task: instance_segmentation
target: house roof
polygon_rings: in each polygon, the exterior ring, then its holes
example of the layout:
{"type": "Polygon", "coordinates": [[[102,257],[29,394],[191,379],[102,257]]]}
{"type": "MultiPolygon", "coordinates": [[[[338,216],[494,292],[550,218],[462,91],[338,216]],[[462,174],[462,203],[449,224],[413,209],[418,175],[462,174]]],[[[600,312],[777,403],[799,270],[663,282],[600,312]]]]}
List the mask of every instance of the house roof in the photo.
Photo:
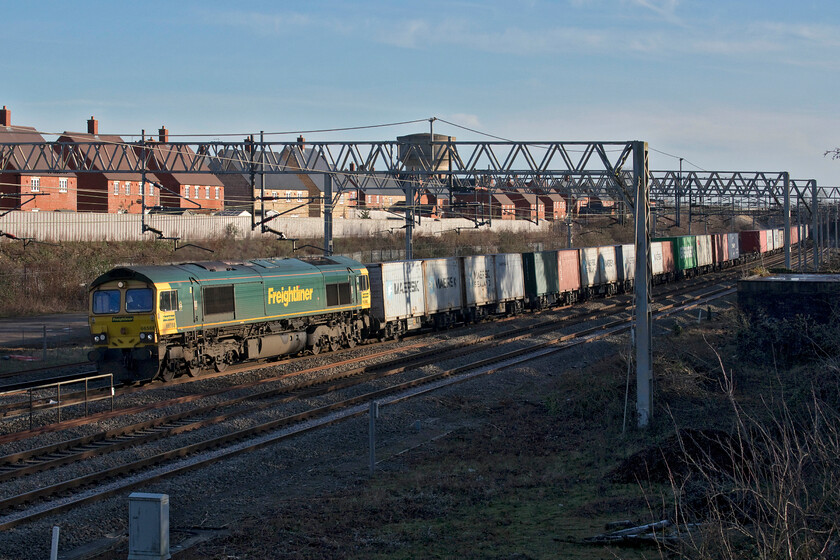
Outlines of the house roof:
{"type": "Polygon", "coordinates": [[[499,193],[493,193],[493,198],[498,204],[505,205],[513,205],[514,203],[510,197],[505,194],[499,193]]]}
{"type": "MultiPolygon", "coordinates": [[[[187,173],[188,168],[187,161],[195,161],[195,153],[189,146],[181,144],[175,145],[164,143],[154,143],[148,151],[149,159],[149,167],[154,170],[160,175],[168,175],[180,185],[196,185],[220,187],[224,186],[223,182],[215,175],[211,171],[206,163],[200,161],[198,170],[203,171],[202,173],[187,173]],[[174,173],[164,173],[157,171],[162,168],[174,170],[174,173]]],[[[137,146],[136,151],[138,157],[142,157],[142,148],[137,146]]]]}
{"type": "MultiPolygon", "coordinates": [[[[38,168],[48,168],[50,164],[40,149],[36,149],[34,152],[30,153],[28,148],[24,151],[19,148],[10,154],[9,160],[6,169],[1,171],[17,171],[26,166],[38,168]]],[[[0,126],[0,142],[9,143],[45,143],[45,140],[41,134],[37,132],[35,128],[18,126],[0,126]]],[[[73,176],[73,173],[64,173],[62,174],[50,174],[53,175],[73,176]]],[[[25,171],[21,174],[33,174],[42,175],[44,174],[25,171]]]]}
{"type": "MultiPolygon", "coordinates": [[[[110,167],[126,171],[112,172],[100,172],[106,179],[118,181],[122,180],[137,181],[142,180],[142,174],[133,170],[141,168],[139,159],[133,150],[116,150],[117,145],[126,144],[121,137],[113,135],[95,135],[87,133],[69,132],[65,131],[58,139],[58,143],[78,143],[101,142],[101,147],[97,150],[92,149],[84,151],[73,150],[78,157],[84,157],[91,169],[100,170],[106,167],[106,161],[111,162],[110,167]]],[[[146,181],[160,181],[155,174],[146,172],[146,181]]],[[[76,163],[70,156],[68,163],[72,168],[76,163]]]]}

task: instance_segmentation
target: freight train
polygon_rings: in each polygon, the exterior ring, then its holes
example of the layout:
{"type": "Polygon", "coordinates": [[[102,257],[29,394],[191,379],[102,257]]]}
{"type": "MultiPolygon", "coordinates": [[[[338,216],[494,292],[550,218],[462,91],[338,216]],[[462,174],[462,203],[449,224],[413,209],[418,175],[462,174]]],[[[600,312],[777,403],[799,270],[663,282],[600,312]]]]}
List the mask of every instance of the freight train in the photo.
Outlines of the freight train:
{"type": "MultiPolygon", "coordinates": [[[[364,264],[343,256],[252,260],[247,262],[204,262],[155,266],[128,266],[115,268],[91,282],[89,294],[90,329],[94,349],[89,356],[103,373],[113,373],[116,381],[127,383],[157,379],[168,381],[179,375],[195,376],[211,368],[221,372],[234,362],[305,353],[317,354],[374,340],[394,339],[423,328],[438,328],[562,304],[633,290],[635,275],[635,245],[628,244],[558,250],[439,258],[364,264]]],[[[652,282],[661,283],[723,268],[783,247],[783,232],[779,229],[664,238],[651,242],[652,282]]],[[[807,229],[792,229],[792,244],[807,234],[807,229]]]]}

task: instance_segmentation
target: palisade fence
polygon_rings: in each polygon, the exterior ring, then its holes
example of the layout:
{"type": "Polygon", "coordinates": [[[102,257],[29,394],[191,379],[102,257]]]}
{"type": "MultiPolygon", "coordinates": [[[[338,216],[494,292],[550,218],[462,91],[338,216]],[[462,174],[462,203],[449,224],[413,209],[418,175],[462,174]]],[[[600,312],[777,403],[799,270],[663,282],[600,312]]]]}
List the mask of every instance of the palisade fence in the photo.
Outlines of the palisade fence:
{"type": "MultiPolygon", "coordinates": [[[[45,242],[126,241],[154,240],[156,236],[152,232],[141,233],[141,215],[127,214],[13,211],[0,218],[0,231],[22,238],[29,238],[45,242]]],[[[251,229],[251,216],[166,215],[150,214],[145,216],[146,225],[160,231],[167,237],[176,237],[186,241],[228,237],[239,239],[274,235],[251,229]]],[[[334,237],[371,236],[401,233],[404,220],[395,216],[393,219],[334,219],[333,224],[334,237]]],[[[324,223],[322,218],[287,218],[279,217],[268,222],[271,228],[282,233],[288,238],[318,238],[324,235],[324,223]]],[[[424,218],[414,229],[414,233],[428,235],[457,230],[470,230],[474,228],[473,221],[457,218],[435,220],[424,218]]],[[[493,220],[492,231],[507,231],[519,233],[541,231],[550,227],[551,222],[543,221],[536,223],[523,220],[493,220]]]]}

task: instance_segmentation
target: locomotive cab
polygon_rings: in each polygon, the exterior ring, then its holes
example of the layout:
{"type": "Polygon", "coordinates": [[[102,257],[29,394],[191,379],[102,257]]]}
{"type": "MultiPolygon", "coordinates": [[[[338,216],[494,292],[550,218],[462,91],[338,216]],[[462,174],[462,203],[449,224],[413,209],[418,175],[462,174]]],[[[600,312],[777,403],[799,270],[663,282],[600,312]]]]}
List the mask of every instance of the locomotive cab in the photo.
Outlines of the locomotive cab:
{"type": "Polygon", "coordinates": [[[89,354],[90,360],[96,362],[101,373],[113,373],[116,381],[129,381],[152,378],[157,372],[159,361],[157,355],[158,331],[156,327],[157,308],[157,293],[154,284],[144,279],[133,277],[118,278],[118,269],[109,273],[113,278],[100,277],[92,286],[89,295],[89,323],[94,350],[89,354]]]}

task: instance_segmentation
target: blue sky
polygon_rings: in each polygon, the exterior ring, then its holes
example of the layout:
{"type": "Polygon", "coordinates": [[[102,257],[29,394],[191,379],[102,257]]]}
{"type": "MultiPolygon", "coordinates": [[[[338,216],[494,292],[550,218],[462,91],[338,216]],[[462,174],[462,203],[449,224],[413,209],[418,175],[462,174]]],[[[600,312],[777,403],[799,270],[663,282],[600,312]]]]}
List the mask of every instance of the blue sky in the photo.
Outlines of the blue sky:
{"type": "MultiPolygon", "coordinates": [[[[793,178],[816,178],[821,185],[840,186],[840,163],[822,155],[840,144],[840,4],[837,0],[801,1],[636,0],[480,1],[350,1],[246,2],[235,8],[232,2],[0,2],[3,22],[0,103],[11,108],[13,123],[51,132],[84,130],[86,118],[95,115],[103,133],[134,134],[166,125],[172,134],[219,135],[342,128],[437,117],[489,134],[517,140],[644,140],[649,142],[653,169],[676,169],[679,161],[660,152],[685,157],[684,169],[790,171],[793,178]]],[[[429,130],[427,124],[338,133],[306,134],[310,140],[392,139],[398,135],[429,130]]],[[[487,138],[437,122],[435,131],[466,140],[487,138]]]]}

